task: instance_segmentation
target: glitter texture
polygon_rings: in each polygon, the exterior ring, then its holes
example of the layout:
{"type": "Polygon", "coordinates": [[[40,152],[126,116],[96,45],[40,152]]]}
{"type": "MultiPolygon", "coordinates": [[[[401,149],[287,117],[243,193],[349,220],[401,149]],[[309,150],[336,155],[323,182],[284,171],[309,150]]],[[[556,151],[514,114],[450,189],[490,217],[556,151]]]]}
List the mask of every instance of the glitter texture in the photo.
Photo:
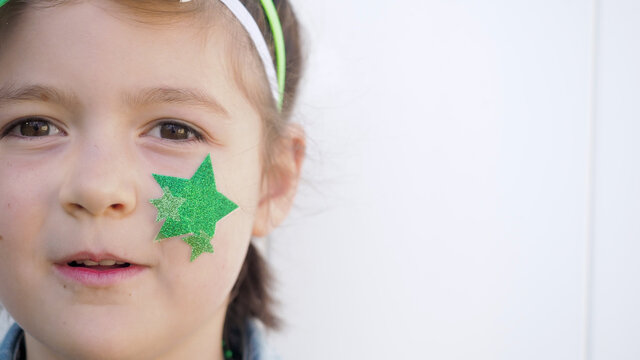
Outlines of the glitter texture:
{"type": "Polygon", "coordinates": [[[164,195],[159,199],[152,199],[151,202],[158,210],[158,214],[156,220],[158,222],[164,219],[170,219],[180,221],[179,213],[178,209],[186,200],[185,198],[177,197],[173,196],[170,191],[169,187],[163,187],[164,195]]]}
{"type": "Polygon", "coordinates": [[[198,256],[205,252],[212,253],[214,252],[211,242],[215,232],[216,223],[221,219],[237,208],[236,204],[217,191],[210,155],[209,153],[193,176],[189,179],[153,174],[154,178],[161,187],[164,193],[160,199],[152,199],[151,202],[158,210],[157,220],[166,219],[160,231],[155,240],[160,241],[167,238],[185,235],[189,235],[181,239],[192,247],[191,261],[195,260],[198,256]]]}

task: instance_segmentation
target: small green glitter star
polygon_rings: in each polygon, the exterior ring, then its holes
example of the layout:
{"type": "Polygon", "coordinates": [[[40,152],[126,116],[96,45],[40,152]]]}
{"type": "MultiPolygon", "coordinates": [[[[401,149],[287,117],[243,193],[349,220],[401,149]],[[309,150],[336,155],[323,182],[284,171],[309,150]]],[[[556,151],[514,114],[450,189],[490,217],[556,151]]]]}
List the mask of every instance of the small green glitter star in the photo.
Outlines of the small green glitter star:
{"type": "Polygon", "coordinates": [[[203,231],[201,231],[200,234],[187,237],[183,238],[183,240],[192,247],[191,261],[192,261],[204,252],[213,253],[214,251],[213,247],[210,241],[210,237],[203,231]]]}
{"type": "Polygon", "coordinates": [[[193,176],[189,179],[153,174],[155,179],[165,192],[163,198],[150,200],[159,209],[158,218],[162,218],[161,214],[166,215],[168,209],[162,209],[155,203],[166,204],[165,196],[168,199],[183,198],[184,202],[174,208],[178,211],[178,221],[174,216],[163,216],[167,218],[155,240],[159,240],[167,238],[184,235],[191,235],[181,239],[192,247],[191,261],[195,260],[198,256],[205,252],[213,253],[213,247],[210,242],[214,235],[216,223],[221,219],[237,208],[236,204],[217,191],[210,155],[207,155],[193,176]]]}
{"type": "Polygon", "coordinates": [[[152,199],[151,202],[158,210],[158,213],[156,221],[160,221],[163,219],[172,219],[180,222],[180,218],[178,210],[179,208],[186,200],[185,198],[177,197],[173,196],[170,191],[169,187],[164,187],[163,189],[164,193],[162,197],[158,199],[152,199]]]}

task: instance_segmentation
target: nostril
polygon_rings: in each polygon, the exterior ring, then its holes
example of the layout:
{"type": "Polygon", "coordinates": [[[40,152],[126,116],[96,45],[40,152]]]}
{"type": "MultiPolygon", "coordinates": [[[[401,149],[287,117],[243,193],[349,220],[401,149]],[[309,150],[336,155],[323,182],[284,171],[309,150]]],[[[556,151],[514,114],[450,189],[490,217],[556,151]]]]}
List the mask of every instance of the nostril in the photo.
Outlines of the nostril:
{"type": "Polygon", "coordinates": [[[122,204],[114,204],[110,206],[115,210],[119,211],[120,210],[124,207],[122,204]]]}

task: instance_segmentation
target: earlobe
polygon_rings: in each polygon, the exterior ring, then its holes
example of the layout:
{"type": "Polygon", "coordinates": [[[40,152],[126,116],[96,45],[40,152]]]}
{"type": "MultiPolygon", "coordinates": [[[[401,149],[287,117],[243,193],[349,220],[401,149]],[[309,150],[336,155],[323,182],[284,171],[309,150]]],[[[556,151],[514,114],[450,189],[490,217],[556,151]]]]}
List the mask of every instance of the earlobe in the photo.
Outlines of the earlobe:
{"type": "Polygon", "coordinates": [[[262,194],[255,217],[252,236],[257,237],[263,237],[267,235],[276,227],[282,223],[291,209],[297,190],[306,149],[305,133],[298,124],[289,124],[284,135],[274,147],[273,165],[266,171],[262,194]]]}

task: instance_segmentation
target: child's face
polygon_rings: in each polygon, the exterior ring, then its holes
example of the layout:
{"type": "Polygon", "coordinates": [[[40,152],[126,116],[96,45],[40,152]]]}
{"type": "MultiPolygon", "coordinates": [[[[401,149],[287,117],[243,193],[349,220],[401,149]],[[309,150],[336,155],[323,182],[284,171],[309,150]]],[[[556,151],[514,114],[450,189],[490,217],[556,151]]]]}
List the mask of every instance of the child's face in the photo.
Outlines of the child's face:
{"type": "Polygon", "coordinates": [[[30,115],[39,116],[28,126],[18,124],[0,142],[0,301],[28,332],[27,345],[34,353],[56,352],[61,357],[113,358],[128,355],[137,358],[167,354],[194,339],[219,334],[209,342],[220,342],[227,296],[234,283],[260,210],[262,122],[236,87],[225,64],[224,30],[215,28],[205,41],[202,33],[185,23],[168,26],[144,25],[99,8],[113,6],[106,2],[81,2],[77,4],[29,12],[4,44],[0,58],[0,88],[33,87],[23,100],[0,100],[0,129],[7,130],[10,121],[30,115]],[[155,221],[157,210],[148,200],[161,197],[162,192],[151,173],[190,178],[208,153],[211,157],[218,190],[240,207],[217,223],[213,254],[205,253],[190,263],[191,247],[176,237],[157,244],[153,241],[162,224],[155,221]],[[89,258],[84,252],[108,258],[112,256],[140,266],[143,271],[127,276],[110,285],[88,285],[61,275],[56,269],[72,258],[89,258]],[[195,129],[205,138],[200,143],[187,131],[188,141],[179,141],[182,124],[195,129]],[[217,103],[202,103],[191,92],[215,98],[217,103]],[[161,125],[170,120],[180,125],[161,125]]]}

